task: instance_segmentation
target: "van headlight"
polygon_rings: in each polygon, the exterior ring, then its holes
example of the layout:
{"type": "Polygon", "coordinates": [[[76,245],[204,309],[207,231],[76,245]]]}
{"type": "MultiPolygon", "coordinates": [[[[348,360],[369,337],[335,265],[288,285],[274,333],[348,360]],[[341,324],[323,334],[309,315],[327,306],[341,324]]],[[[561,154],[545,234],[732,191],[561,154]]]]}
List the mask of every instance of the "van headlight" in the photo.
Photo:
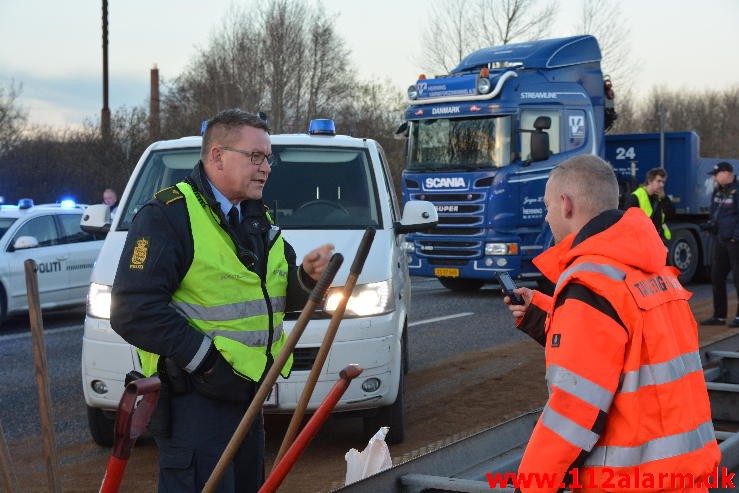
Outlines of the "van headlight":
{"type": "Polygon", "coordinates": [[[88,315],[97,318],[106,319],[110,319],[111,295],[112,286],[95,283],[91,283],[88,293],[86,307],[88,315]]]}
{"type": "MultiPolygon", "coordinates": [[[[384,281],[355,286],[353,293],[347,304],[345,312],[345,316],[350,317],[363,317],[382,314],[392,311],[395,308],[391,282],[388,280],[384,281]]],[[[324,306],[324,311],[330,314],[333,314],[343,297],[343,287],[332,287],[328,292],[324,306]]]]}

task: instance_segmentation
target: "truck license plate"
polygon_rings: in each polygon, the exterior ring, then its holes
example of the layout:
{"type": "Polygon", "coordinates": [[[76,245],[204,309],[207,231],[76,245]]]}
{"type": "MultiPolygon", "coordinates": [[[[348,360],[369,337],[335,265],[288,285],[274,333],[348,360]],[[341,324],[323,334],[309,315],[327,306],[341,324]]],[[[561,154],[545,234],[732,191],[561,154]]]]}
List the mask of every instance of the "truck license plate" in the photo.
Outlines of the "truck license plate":
{"type": "Polygon", "coordinates": [[[277,406],[278,402],[278,386],[279,385],[275,384],[272,389],[270,393],[263,403],[263,407],[273,407],[277,406]]]}
{"type": "Polygon", "coordinates": [[[458,268],[435,268],[434,271],[435,276],[440,277],[460,277],[460,272],[458,268]]]}

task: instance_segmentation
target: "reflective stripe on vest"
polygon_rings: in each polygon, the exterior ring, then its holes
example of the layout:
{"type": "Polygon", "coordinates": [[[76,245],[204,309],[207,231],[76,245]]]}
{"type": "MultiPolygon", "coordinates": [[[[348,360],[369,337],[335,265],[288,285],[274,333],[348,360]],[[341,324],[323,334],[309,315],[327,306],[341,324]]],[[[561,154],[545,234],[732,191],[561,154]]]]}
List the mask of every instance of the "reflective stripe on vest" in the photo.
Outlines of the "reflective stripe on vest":
{"type": "MultiPolygon", "coordinates": [[[[213,306],[208,307],[192,303],[187,303],[180,301],[170,303],[178,312],[187,318],[191,318],[214,321],[224,321],[233,320],[261,315],[269,315],[268,307],[263,299],[233,303],[225,305],[213,306]]],[[[274,312],[283,312],[285,307],[285,297],[271,297],[270,302],[274,312]]]]}
{"type": "Polygon", "coordinates": [[[635,447],[613,446],[599,446],[594,448],[585,461],[584,466],[627,467],[637,466],[649,462],[686,454],[699,450],[711,442],[715,440],[715,436],[712,421],[707,421],[696,428],[682,433],[654,439],[635,447]]]}
{"type": "Polygon", "coordinates": [[[614,395],[606,389],[575,373],[557,365],[551,364],[546,371],[546,380],[549,385],[554,386],[571,394],[599,409],[605,412],[609,410],[614,395]]]}
{"type": "Polygon", "coordinates": [[[555,287],[556,292],[560,286],[565,283],[572,274],[583,271],[584,272],[591,272],[601,274],[617,281],[623,281],[626,276],[626,272],[607,264],[602,264],[591,262],[583,262],[572,267],[564,271],[560,276],[555,287]]]}
{"type": "Polygon", "coordinates": [[[541,423],[568,442],[579,448],[588,451],[592,450],[599,438],[599,435],[588,429],[583,427],[570,419],[548,407],[546,407],[542,413],[541,418],[541,423]]]}
{"type": "Polygon", "coordinates": [[[693,353],[682,354],[671,360],[656,364],[646,365],[641,366],[638,370],[628,372],[622,375],[619,393],[625,393],[636,392],[641,388],[652,385],[659,385],[676,381],[693,372],[702,371],[702,367],[698,351],[693,353]]]}
{"type": "MultiPolygon", "coordinates": [[[[643,186],[639,186],[632,194],[636,196],[638,200],[639,206],[646,214],[650,219],[653,213],[653,208],[648,194],[643,186]]],[[[665,239],[670,240],[671,238],[671,232],[668,227],[665,223],[665,215],[663,212],[661,215],[661,225],[665,239]]]]}

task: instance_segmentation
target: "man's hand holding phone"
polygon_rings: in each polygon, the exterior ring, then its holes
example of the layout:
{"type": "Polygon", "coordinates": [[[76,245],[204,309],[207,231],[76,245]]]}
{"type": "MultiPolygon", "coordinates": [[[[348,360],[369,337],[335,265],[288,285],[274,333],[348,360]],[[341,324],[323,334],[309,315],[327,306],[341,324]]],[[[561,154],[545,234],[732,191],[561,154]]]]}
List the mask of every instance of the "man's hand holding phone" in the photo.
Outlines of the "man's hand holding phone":
{"type": "Polygon", "coordinates": [[[503,272],[496,273],[504,296],[504,300],[512,314],[516,319],[523,317],[524,314],[533,297],[533,290],[526,288],[518,288],[513,281],[508,273],[503,272]]]}

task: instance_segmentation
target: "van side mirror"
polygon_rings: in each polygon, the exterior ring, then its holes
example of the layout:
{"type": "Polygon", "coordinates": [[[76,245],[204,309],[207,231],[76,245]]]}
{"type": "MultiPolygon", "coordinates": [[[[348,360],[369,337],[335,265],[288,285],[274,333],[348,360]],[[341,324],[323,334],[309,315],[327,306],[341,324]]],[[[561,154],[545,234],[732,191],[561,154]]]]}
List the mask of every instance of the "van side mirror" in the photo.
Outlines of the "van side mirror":
{"type": "Polygon", "coordinates": [[[436,208],[431,202],[425,201],[412,200],[406,203],[403,212],[401,221],[394,224],[395,234],[403,234],[424,231],[434,228],[438,223],[438,216],[436,208]]]}
{"type": "Polygon", "coordinates": [[[88,233],[106,233],[110,230],[111,222],[111,216],[110,207],[105,204],[96,204],[87,207],[82,215],[80,226],[82,230],[88,233]]]}

